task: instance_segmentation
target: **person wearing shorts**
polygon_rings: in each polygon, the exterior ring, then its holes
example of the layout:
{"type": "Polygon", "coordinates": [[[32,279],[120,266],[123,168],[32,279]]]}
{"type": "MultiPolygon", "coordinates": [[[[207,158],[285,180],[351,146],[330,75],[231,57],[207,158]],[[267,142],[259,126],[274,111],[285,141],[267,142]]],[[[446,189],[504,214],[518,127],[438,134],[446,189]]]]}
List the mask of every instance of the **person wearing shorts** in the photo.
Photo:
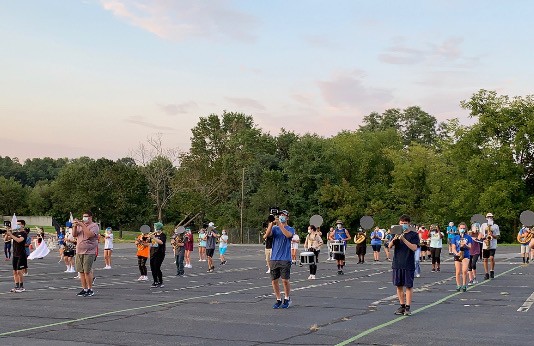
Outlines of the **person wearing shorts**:
{"type": "Polygon", "coordinates": [[[208,230],[206,232],[206,254],[208,267],[208,271],[206,272],[213,272],[215,268],[213,264],[213,256],[215,251],[217,239],[221,236],[215,231],[215,226],[211,221],[208,226],[208,230]]]}
{"type": "Polygon", "coordinates": [[[12,257],[13,275],[15,286],[10,292],[20,293],[25,291],[23,283],[23,272],[27,267],[27,257],[25,249],[25,245],[28,234],[24,231],[25,221],[23,220],[17,220],[17,224],[14,230],[8,229],[6,233],[7,237],[11,240],[13,240],[13,250],[12,257]]]}
{"type": "Polygon", "coordinates": [[[272,236],[273,240],[270,267],[271,281],[276,300],[273,309],[284,308],[289,308],[291,304],[290,293],[290,274],[292,262],[291,251],[291,240],[295,232],[294,228],[288,225],[289,213],[287,210],[281,210],[279,217],[269,216],[269,223],[266,232],[265,237],[272,236]],[[282,301],[279,283],[281,277],[284,290],[284,300],[282,301]]]}
{"type": "MultiPolygon", "coordinates": [[[[269,274],[270,272],[270,260],[272,252],[272,246],[273,240],[272,235],[268,237],[267,238],[266,233],[264,233],[263,238],[265,242],[265,256],[267,269],[266,273],[269,274]]],[[[265,228],[267,227],[265,224],[265,228]]]]}
{"type": "MultiPolygon", "coordinates": [[[[343,227],[343,222],[340,220],[336,220],[336,228],[334,232],[330,237],[330,242],[337,241],[342,242],[343,249],[346,250],[346,246],[347,242],[351,237],[349,231],[343,227]]],[[[345,263],[345,252],[341,253],[334,253],[334,259],[336,260],[338,269],[337,274],[340,275],[344,275],[343,271],[345,263]]]]}
{"type": "Polygon", "coordinates": [[[524,264],[528,264],[530,260],[530,248],[529,244],[530,242],[529,238],[530,232],[531,232],[529,227],[525,226],[523,226],[518,233],[517,239],[520,244],[520,253],[522,257],[522,260],[524,264]]]}
{"type": "Polygon", "coordinates": [[[380,227],[376,227],[374,231],[372,232],[370,237],[371,239],[371,246],[373,250],[374,261],[379,263],[380,259],[380,252],[382,244],[382,239],[384,235],[379,228],[380,227]]]}
{"type": "Polygon", "coordinates": [[[415,252],[419,243],[419,237],[417,233],[409,228],[411,218],[405,214],[400,217],[399,223],[403,228],[403,233],[395,236],[389,244],[390,248],[394,247],[394,252],[392,266],[392,277],[393,285],[396,286],[397,295],[399,300],[400,306],[395,312],[396,315],[411,315],[410,307],[413,294],[413,285],[415,273],[415,252]]]}
{"type": "Polygon", "coordinates": [[[83,214],[82,221],[75,219],[73,223],[73,228],[72,232],[73,237],[77,238],[75,266],[81,280],[82,290],[76,295],[78,296],[89,297],[95,295],[92,289],[93,277],[93,264],[96,259],[98,246],[99,226],[92,219],[92,212],[88,211],[83,214]]]}
{"type": "Polygon", "coordinates": [[[486,216],[487,222],[482,224],[480,229],[481,237],[484,241],[483,240],[482,256],[485,273],[484,280],[493,279],[494,277],[495,262],[494,258],[497,246],[497,241],[500,237],[500,233],[499,226],[496,224],[494,222],[492,213],[487,213],[486,216]],[[489,247],[487,241],[489,239],[489,247]]]}
{"type": "Polygon", "coordinates": [[[228,244],[228,239],[227,231],[223,230],[221,235],[219,239],[219,249],[220,261],[220,265],[226,265],[227,261],[226,262],[225,254],[227,250],[228,244]]]}
{"type": "Polygon", "coordinates": [[[111,259],[113,248],[113,234],[111,226],[106,228],[104,239],[105,237],[104,244],[104,255],[105,267],[102,269],[111,269],[111,259]]]}

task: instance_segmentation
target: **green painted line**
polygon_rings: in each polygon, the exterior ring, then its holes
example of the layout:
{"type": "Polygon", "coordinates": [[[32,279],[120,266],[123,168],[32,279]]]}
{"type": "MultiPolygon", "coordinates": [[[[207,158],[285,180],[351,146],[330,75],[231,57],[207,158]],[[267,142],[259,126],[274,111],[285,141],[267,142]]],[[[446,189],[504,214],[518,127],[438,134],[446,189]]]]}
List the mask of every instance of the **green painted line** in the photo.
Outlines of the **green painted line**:
{"type": "MultiPolygon", "coordinates": [[[[342,346],[347,345],[369,334],[401,321],[406,318],[409,318],[409,316],[401,316],[389,321],[366,330],[348,339],[336,344],[336,346],[342,346]]],[[[446,301],[455,296],[462,294],[464,292],[455,292],[435,302],[425,306],[413,311],[412,315],[419,313],[429,308],[433,307],[446,301]]],[[[512,271],[522,267],[522,265],[519,265],[504,272],[500,274],[496,275],[497,278],[508,273],[512,271]]],[[[492,280],[486,280],[474,285],[469,287],[468,290],[470,290],[480,285],[483,285],[490,282],[492,280]]]]}

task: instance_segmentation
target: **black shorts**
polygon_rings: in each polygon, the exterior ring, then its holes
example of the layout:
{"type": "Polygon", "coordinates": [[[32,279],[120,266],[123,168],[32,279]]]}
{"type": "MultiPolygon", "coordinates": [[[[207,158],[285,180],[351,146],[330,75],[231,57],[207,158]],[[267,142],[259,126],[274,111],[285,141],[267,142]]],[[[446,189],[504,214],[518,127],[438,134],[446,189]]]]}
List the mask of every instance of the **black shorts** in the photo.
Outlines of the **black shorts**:
{"type": "Polygon", "coordinates": [[[345,258],[345,254],[343,253],[334,253],[334,259],[337,260],[343,260],[344,262],[345,258]]]}
{"type": "Polygon", "coordinates": [[[280,278],[280,277],[284,280],[289,280],[290,278],[291,261],[283,261],[271,260],[270,263],[270,272],[272,280],[276,280],[280,278]]]}
{"type": "Polygon", "coordinates": [[[64,257],[74,257],[75,255],[75,251],[73,250],[69,250],[71,251],[64,251],[63,254],[64,257]]]}
{"type": "Polygon", "coordinates": [[[373,251],[378,252],[380,252],[381,248],[381,244],[377,244],[379,245],[371,245],[373,250],[373,251]]]}
{"type": "Polygon", "coordinates": [[[26,269],[27,267],[27,257],[23,256],[25,257],[13,257],[13,261],[12,262],[13,266],[13,270],[17,271],[19,270],[26,269]]]}
{"type": "Polygon", "coordinates": [[[215,250],[216,249],[206,249],[206,256],[212,258],[214,254],[215,250]]]}
{"type": "Polygon", "coordinates": [[[485,259],[489,258],[490,257],[494,257],[495,255],[496,249],[484,249],[486,250],[482,250],[482,258],[485,259]]]}

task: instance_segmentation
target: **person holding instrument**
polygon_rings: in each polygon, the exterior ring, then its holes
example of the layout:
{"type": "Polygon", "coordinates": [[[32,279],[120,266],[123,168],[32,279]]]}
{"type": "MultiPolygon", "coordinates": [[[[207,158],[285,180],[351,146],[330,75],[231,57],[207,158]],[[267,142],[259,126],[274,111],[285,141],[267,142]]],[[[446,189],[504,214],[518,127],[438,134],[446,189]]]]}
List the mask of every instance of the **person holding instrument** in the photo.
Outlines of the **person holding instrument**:
{"type": "Polygon", "coordinates": [[[89,297],[95,295],[92,289],[93,277],[92,267],[97,255],[99,230],[99,226],[92,219],[93,214],[89,211],[88,211],[83,214],[82,221],[75,219],[73,225],[72,236],[77,238],[75,264],[76,270],[79,274],[82,286],[82,290],[77,294],[78,296],[89,297]]]}
{"type": "Polygon", "coordinates": [[[317,230],[317,228],[313,225],[309,225],[308,230],[308,234],[305,240],[304,247],[308,251],[313,252],[315,257],[315,262],[310,265],[310,274],[308,278],[312,280],[316,279],[316,275],[317,269],[318,258],[323,241],[321,236],[321,232],[317,230]]]}
{"type": "Polygon", "coordinates": [[[367,238],[365,231],[360,227],[357,234],[354,237],[354,242],[356,245],[356,255],[358,256],[358,260],[357,264],[361,264],[365,263],[366,248],[367,246],[366,242],[367,238]]]}
{"type": "Polygon", "coordinates": [[[392,277],[393,285],[396,286],[397,296],[399,300],[400,306],[395,312],[396,315],[411,315],[410,307],[413,294],[413,285],[415,274],[415,252],[419,243],[419,238],[418,233],[410,229],[409,225],[411,220],[409,216],[405,214],[400,217],[399,224],[402,228],[402,233],[395,235],[389,245],[390,248],[394,247],[394,252],[392,266],[392,277]]]}
{"type": "Polygon", "coordinates": [[[23,271],[27,266],[27,257],[25,249],[25,244],[28,234],[24,231],[25,221],[23,220],[17,220],[17,224],[14,230],[8,227],[5,233],[6,237],[13,241],[13,252],[12,257],[13,275],[15,286],[10,292],[20,293],[25,291],[23,283],[23,271]]]}
{"type": "Polygon", "coordinates": [[[166,236],[163,232],[163,225],[160,221],[154,224],[154,233],[150,234],[151,245],[150,250],[150,265],[153,278],[153,283],[150,288],[162,288],[164,287],[162,279],[162,275],[161,266],[165,257],[165,252],[166,236]]]}
{"type": "Polygon", "coordinates": [[[138,261],[138,267],[140,271],[141,276],[139,277],[137,281],[148,281],[147,270],[146,263],[149,257],[150,245],[150,240],[148,235],[142,233],[138,235],[135,241],[135,245],[137,246],[137,253],[136,253],[138,261]]]}
{"type": "Polygon", "coordinates": [[[480,230],[481,236],[484,240],[483,241],[482,255],[485,274],[484,280],[493,279],[494,277],[495,262],[494,258],[497,246],[497,241],[500,237],[500,233],[499,226],[494,223],[494,217],[492,213],[487,213],[486,216],[487,222],[482,224],[480,230]]]}
{"type": "Polygon", "coordinates": [[[466,292],[467,288],[467,274],[470,257],[470,253],[469,251],[472,245],[473,241],[471,237],[466,234],[467,228],[466,224],[462,221],[458,226],[458,230],[459,234],[454,237],[453,242],[453,247],[455,270],[456,283],[457,285],[456,291],[461,291],[466,292]]]}
{"type": "MultiPolygon", "coordinates": [[[[330,239],[331,242],[338,241],[342,242],[343,249],[346,249],[347,240],[351,238],[348,230],[343,227],[343,222],[340,220],[336,220],[336,228],[330,239]]],[[[341,253],[334,253],[334,259],[337,261],[338,275],[343,275],[344,273],[343,271],[345,263],[345,250],[341,253]]]]}
{"type": "Polygon", "coordinates": [[[270,265],[270,270],[272,286],[276,297],[276,302],[273,306],[273,309],[284,308],[289,308],[291,304],[290,293],[290,283],[291,255],[291,240],[296,231],[287,224],[289,217],[289,211],[283,210],[275,215],[270,215],[268,221],[269,221],[265,236],[266,238],[272,236],[273,238],[272,251],[270,265]],[[282,302],[279,281],[281,277],[284,290],[284,299],[282,302]]]}

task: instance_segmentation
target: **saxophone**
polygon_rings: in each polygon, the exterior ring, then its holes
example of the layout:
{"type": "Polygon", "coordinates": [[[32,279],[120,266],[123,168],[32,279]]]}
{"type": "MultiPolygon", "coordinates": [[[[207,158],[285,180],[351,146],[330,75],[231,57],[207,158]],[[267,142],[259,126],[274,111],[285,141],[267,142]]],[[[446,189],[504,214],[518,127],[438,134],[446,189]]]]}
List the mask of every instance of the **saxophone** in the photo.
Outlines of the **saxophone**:
{"type": "Polygon", "coordinates": [[[493,239],[493,234],[491,228],[491,226],[488,222],[486,230],[486,234],[484,242],[486,249],[490,249],[491,240],[493,239]]]}

